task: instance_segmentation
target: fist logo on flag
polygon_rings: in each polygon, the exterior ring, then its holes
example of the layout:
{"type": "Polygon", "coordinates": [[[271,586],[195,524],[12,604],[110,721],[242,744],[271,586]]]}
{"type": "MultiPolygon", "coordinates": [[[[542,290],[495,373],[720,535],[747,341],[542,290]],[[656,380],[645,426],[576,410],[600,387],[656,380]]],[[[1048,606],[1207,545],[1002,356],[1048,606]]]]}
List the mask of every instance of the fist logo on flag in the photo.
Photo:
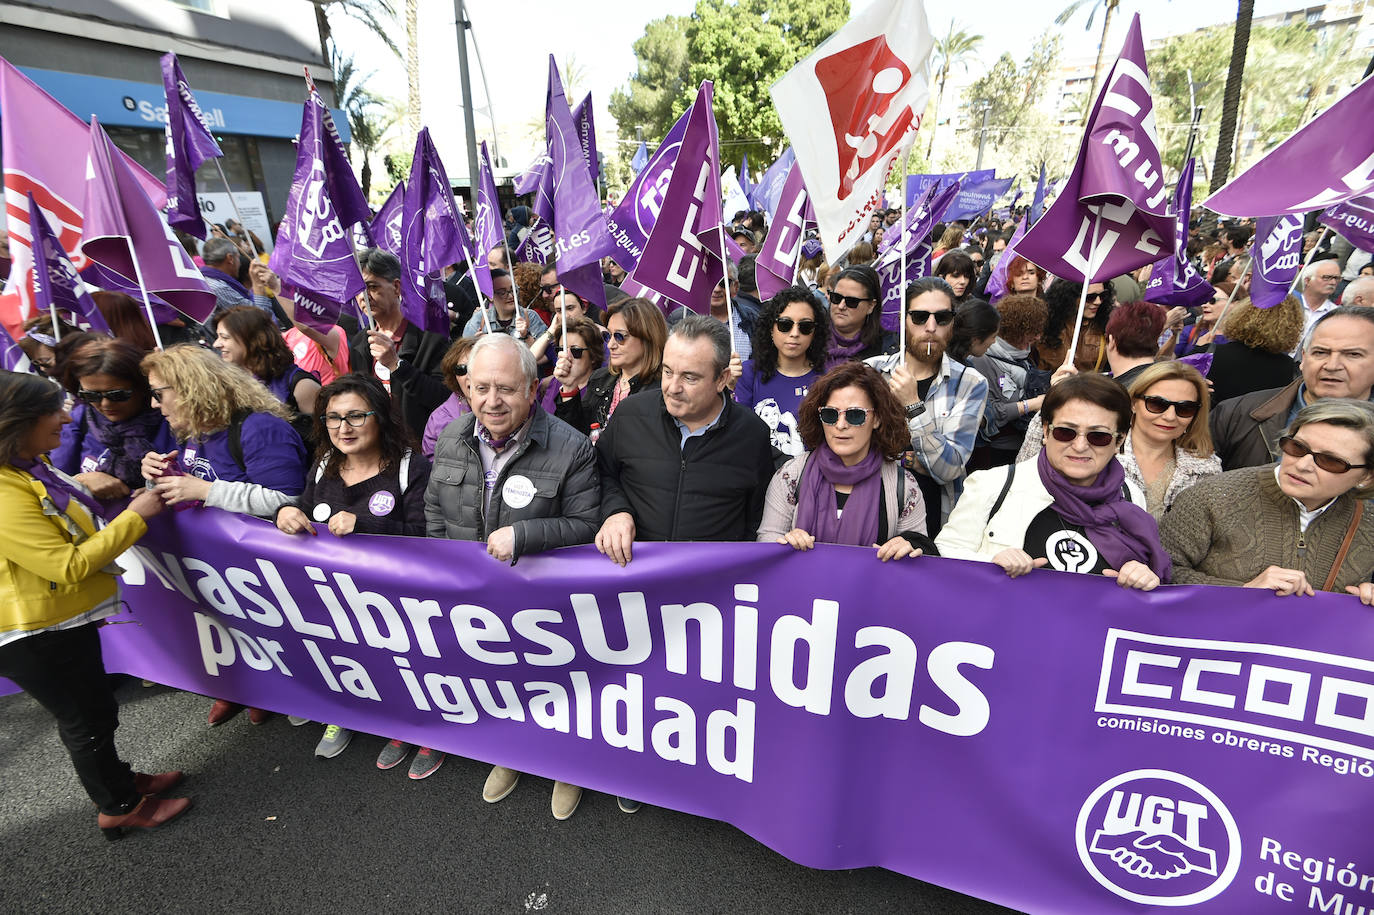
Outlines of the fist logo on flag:
{"type": "Polygon", "coordinates": [[[906,133],[914,128],[915,115],[909,103],[894,103],[911,80],[912,70],[889,48],[885,36],[878,36],[816,61],[815,73],[826,95],[836,142],[840,180],[837,195],[841,201],[849,196],[859,175],[874,161],[897,147],[906,133]]]}

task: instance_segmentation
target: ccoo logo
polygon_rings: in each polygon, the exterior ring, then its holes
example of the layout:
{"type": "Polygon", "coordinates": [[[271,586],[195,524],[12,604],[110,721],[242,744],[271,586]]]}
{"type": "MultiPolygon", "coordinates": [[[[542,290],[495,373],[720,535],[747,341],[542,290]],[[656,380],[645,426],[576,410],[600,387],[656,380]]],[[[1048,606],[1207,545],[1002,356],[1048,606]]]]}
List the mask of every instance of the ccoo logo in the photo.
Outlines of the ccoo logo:
{"type": "Polygon", "coordinates": [[[1081,863],[1098,883],[1120,897],[1136,902],[1168,906],[1193,905],[1214,898],[1230,884],[1240,867],[1241,851],[1239,833],[1234,817],[1213,792],[1192,778],[1167,770],[1141,768],[1115,776],[1094,789],[1081,807],[1076,823],[1076,843],[1081,863]]]}

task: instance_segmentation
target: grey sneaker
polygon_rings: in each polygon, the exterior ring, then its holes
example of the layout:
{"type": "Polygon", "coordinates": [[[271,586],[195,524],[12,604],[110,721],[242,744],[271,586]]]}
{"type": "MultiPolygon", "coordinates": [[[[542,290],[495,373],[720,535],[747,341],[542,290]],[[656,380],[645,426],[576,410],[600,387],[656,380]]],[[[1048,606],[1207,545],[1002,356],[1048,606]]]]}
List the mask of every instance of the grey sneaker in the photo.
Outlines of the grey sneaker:
{"type": "Polygon", "coordinates": [[[341,754],[350,742],[354,732],[348,729],[332,724],[326,726],[324,733],[315,750],[315,756],[322,758],[333,758],[341,754]]]}
{"type": "Polygon", "coordinates": [[[287,720],[292,727],[299,727],[309,723],[311,719],[299,716],[287,716],[287,720]]]}
{"type": "Polygon", "coordinates": [[[512,792],[518,783],[521,773],[516,770],[499,765],[494,767],[485,782],[482,796],[484,801],[491,803],[496,803],[502,800],[512,792]]]}
{"type": "Polygon", "coordinates": [[[551,808],[554,818],[561,821],[566,820],[571,817],[577,808],[583,792],[581,787],[555,780],[552,796],[551,808]]]}
{"type": "Polygon", "coordinates": [[[442,764],[446,758],[446,753],[425,747],[421,747],[412,761],[408,774],[411,779],[423,779],[434,773],[442,764]]]}
{"type": "Polygon", "coordinates": [[[376,761],[376,766],[380,769],[386,770],[397,766],[407,755],[412,745],[393,739],[384,746],[376,761]]]}

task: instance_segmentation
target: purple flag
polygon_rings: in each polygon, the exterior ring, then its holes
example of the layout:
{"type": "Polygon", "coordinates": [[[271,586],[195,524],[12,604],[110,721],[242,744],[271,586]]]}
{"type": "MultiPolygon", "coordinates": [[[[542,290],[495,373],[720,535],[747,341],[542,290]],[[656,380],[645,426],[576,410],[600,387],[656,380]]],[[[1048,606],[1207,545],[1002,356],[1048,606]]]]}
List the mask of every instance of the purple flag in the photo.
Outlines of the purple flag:
{"type": "Polygon", "coordinates": [[[911,228],[929,209],[929,204],[934,195],[940,191],[941,187],[937,184],[933,184],[927,187],[915,204],[907,207],[903,222],[885,231],[877,251],[880,256],[888,251],[897,244],[902,236],[902,226],[905,225],[908,239],[910,238],[911,228]]]}
{"type": "Polygon", "coordinates": [[[64,310],[93,331],[113,336],[107,322],[91,297],[44,214],[30,192],[28,196],[30,231],[30,242],[34,259],[34,304],[39,311],[64,310]]]}
{"type": "Polygon", "coordinates": [[[1321,223],[1334,229],[1349,241],[1355,247],[1365,251],[1374,252],[1374,196],[1365,196],[1352,199],[1329,208],[1318,218],[1321,223]]]}
{"type": "Polygon", "coordinates": [[[758,183],[749,192],[750,203],[754,209],[765,213],[771,222],[775,216],[787,175],[796,160],[795,151],[790,145],[765,172],[758,183]]]}
{"type": "Polygon", "coordinates": [[[1208,198],[1203,205],[1217,213],[1232,216],[1275,215],[1285,213],[1297,215],[1374,193],[1374,124],[1374,78],[1367,78],[1244,172],[1208,198]]]}
{"type": "Polygon", "coordinates": [[[985,288],[985,292],[990,302],[995,303],[1007,294],[1007,275],[1011,262],[1019,252],[1017,250],[1027,230],[1027,219],[1023,218],[1019,223],[1012,237],[991,273],[985,288]]]}
{"type": "MultiPolygon", "coordinates": [[[[899,256],[898,247],[891,247],[875,266],[879,274],[882,294],[882,324],[885,330],[895,331],[899,330],[904,301],[902,256],[906,261],[905,281],[908,285],[916,279],[930,275],[934,241],[929,237],[934,226],[944,218],[947,211],[961,194],[961,181],[955,180],[951,185],[929,189],[918,205],[908,211],[905,253],[899,256]]],[[[904,233],[897,231],[892,235],[899,243],[904,233]]]]}
{"type": "Polygon", "coordinates": [[[531,225],[525,237],[517,247],[513,255],[516,262],[533,263],[542,265],[547,264],[553,249],[552,235],[546,223],[541,221],[531,225]]]}
{"type": "Polygon", "coordinates": [[[398,183],[370,223],[368,232],[375,246],[400,258],[403,201],[405,192],[405,181],[398,183]]]}
{"type": "Polygon", "coordinates": [[[475,245],[473,266],[475,282],[480,291],[489,299],[494,295],[488,257],[490,252],[504,244],[499,198],[494,179],[492,167],[485,140],[479,146],[479,179],[476,196],[474,225],[475,233],[475,245]]]}
{"type": "Polygon", "coordinates": [[[794,282],[806,221],[807,193],[800,169],[794,164],[789,170],[780,199],[776,216],[756,260],[756,280],[759,299],[769,299],[794,282]]]}
{"type": "Polygon", "coordinates": [[[321,132],[320,144],[325,163],[324,173],[328,182],[328,192],[342,225],[347,228],[357,224],[367,225],[371,218],[371,209],[352,170],[344,143],[334,123],[329,109],[312,84],[309,103],[317,107],[321,132]]]}
{"type": "Polygon", "coordinates": [[[1106,280],[1160,259],[1174,250],[1174,222],[1167,188],[1163,181],[1152,100],[1138,13],[1133,19],[1124,44],[1093,105],[1075,165],[1064,191],[1026,234],[1021,246],[1021,254],[1053,275],[1089,283],[1106,280]]]}
{"type": "Polygon", "coordinates": [[[551,188],[548,200],[536,201],[536,212],[551,226],[556,247],[560,281],[573,291],[587,298],[605,297],[599,266],[600,258],[614,253],[615,243],[608,230],[584,152],[583,142],[568,106],[554,58],[550,54],[546,108],[546,140],[549,162],[545,185],[551,188]],[[598,265],[597,271],[581,270],[594,263],[598,265]]]}
{"type": "Polygon", "coordinates": [[[296,300],[301,318],[314,326],[333,327],[343,306],[365,288],[341,211],[331,193],[344,184],[330,171],[340,166],[330,153],[333,143],[322,118],[326,108],[313,92],[303,106],[302,122],[297,144],[297,160],[283,218],[269,264],[283,282],[283,294],[296,300]]]}
{"type": "Polygon", "coordinates": [[[153,204],[97,120],[92,119],[81,251],[86,257],[135,282],[141,269],[143,286],[197,322],[205,322],[217,302],[194,263],[153,204]]]}
{"type": "Polygon", "coordinates": [[[597,156],[593,106],[590,91],[572,112],[573,121],[594,188],[598,187],[599,171],[599,164],[597,156]]]}
{"type": "Polygon", "coordinates": [[[947,221],[952,221],[977,218],[989,212],[997,200],[1003,197],[1011,187],[1016,176],[1004,179],[993,178],[977,182],[965,181],[961,192],[944,216],[947,221]]]}
{"type": "Polygon", "coordinates": [[[936,187],[945,186],[956,180],[960,181],[965,187],[995,179],[995,169],[983,169],[956,173],[907,175],[905,182],[905,192],[908,210],[916,206],[918,197],[936,187]]]}
{"type": "Polygon", "coordinates": [[[446,172],[426,128],[422,128],[418,135],[403,202],[402,233],[402,305],[406,318],[424,330],[445,335],[449,334],[449,319],[442,281],[442,267],[468,259],[471,249],[463,219],[457,208],[446,172]]]}
{"type": "Polygon", "coordinates": [[[649,156],[646,142],[641,141],[630,163],[633,175],[637,176],[644,168],[648,164],[649,156]]]}
{"type": "Polygon", "coordinates": [[[32,371],[31,364],[26,354],[1,323],[0,325],[0,368],[9,371],[27,373],[32,371]]]}
{"type": "Polygon", "coordinates": [[[655,225],[646,244],[634,277],[640,284],[656,290],[672,301],[702,313],[708,312],[711,292],[725,276],[719,243],[720,207],[718,155],[714,117],[711,104],[713,88],[711,81],[704,81],[693,104],[677,160],[655,225]]]}
{"type": "Polygon", "coordinates": [[[747,152],[742,156],[742,163],[739,171],[738,178],[741,188],[747,196],[751,194],[755,186],[750,173],[747,152]]]}
{"type": "Polygon", "coordinates": [[[1194,307],[1210,301],[1216,292],[1194,267],[1187,254],[1188,235],[1195,159],[1189,158],[1179,178],[1174,197],[1174,206],[1176,214],[1175,239],[1175,253],[1156,262],[1153,266],[1144,296],[1145,300],[1173,306],[1194,307]]]}
{"type": "Polygon", "coordinates": [[[515,180],[513,189],[516,196],[524,196],[535,192],[543,185],[549,162],[549,156],[545,153],[539,156],[536,160],[526,171],[521,173],[515,180]]]}
{"type": "Polygon", "coordinates": [[[1045,164],[1042,160],[1039,177],[1030,207],[1028,225],[1034,225],[1039,219],[1043,212],[1046,193],[1046,169],[1045,164]]]}
{"type": "Polygon", "coordinates": [[[609,229],[617,246],[610,256],[627,272],[632,272],[637,267],[646,241],[657,219],[675,165],[691,109],[680,116],[653,154],[639,171],[619,204],[607,219],[609,229]]]}
{"type": "Polygon", "coordinates": [[[1282,214],[1277,216],[1262,217],[1256,221],[1254,240],[1252,244],[1250,292],[1251,303],[1258,308],[1269,308],[1280,303],[1290,294],[1295,280],[1303,264],[1303,219],[1301,215],[1282,214]]]}
{"type": "Polygon", "coordinates": [[[166,152],[167,222],[172,226],[204,240],[207,235],[206,225],[200,214],[196,193],[195,172],[207,159],[221,157],[223,153],[207,125],[174,53],[169,52],[160,58],[167,109],[166,152]]]}

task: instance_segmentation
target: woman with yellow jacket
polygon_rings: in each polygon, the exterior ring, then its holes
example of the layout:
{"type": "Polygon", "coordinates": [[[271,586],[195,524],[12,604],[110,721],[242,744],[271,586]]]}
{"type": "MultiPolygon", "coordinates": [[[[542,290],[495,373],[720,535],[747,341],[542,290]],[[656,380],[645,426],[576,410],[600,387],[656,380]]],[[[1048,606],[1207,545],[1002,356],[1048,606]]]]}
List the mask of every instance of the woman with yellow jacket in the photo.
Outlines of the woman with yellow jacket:
{"type": "Polygon", "coordinates": [[[102,508],[84,487],[54,469],[44,456],[60,443],[61,428],[72,420],[63,407],[63,392],[44,379],[28,374],[0,372],[0,516],[6,520],[0,526],[0,675],[10,678],[57,719],[60,733],[82,785],[99,810],[98,824],[108,839],[118,839],[126,827],[155,828],[186,810],[190,799],[158,797],[181,780],[180,771],[149,775],[134,772],[119,756],[114,743],[119,709],[104,669],[97,626],[118,609],[116,559],[147,531],[146,520],[162,511],[162,500],[155,492],[139,490],[128,507],[99,530],[94,520],[102,508]]]}

